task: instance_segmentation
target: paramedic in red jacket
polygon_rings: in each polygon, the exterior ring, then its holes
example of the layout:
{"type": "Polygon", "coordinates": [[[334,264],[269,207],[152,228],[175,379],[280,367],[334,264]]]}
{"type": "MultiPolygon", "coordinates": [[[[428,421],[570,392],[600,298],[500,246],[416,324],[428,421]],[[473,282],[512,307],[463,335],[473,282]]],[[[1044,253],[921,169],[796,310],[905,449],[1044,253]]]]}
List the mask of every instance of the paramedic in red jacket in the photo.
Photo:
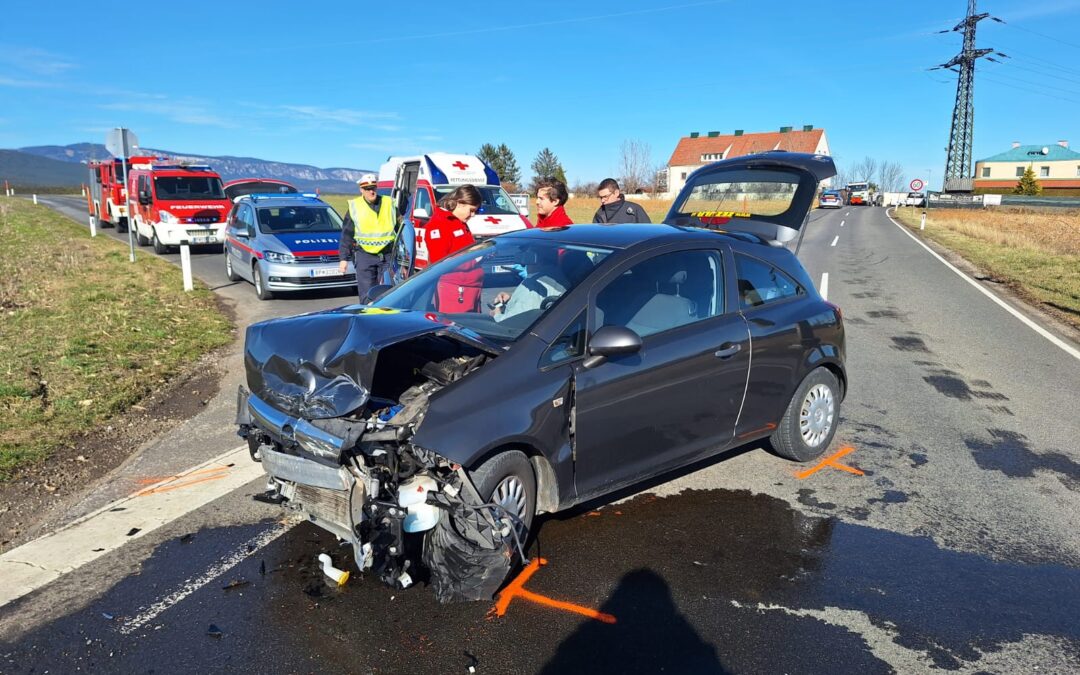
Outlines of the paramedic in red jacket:
{"type": "MultiPolygon", "coordinates": [[[[435,213],[425,226],[424,235],[428,256],[428,266],[476,242],[467,225],[468,219],[475,215],[482,202],[482,195],[476,187],[471,185],[461,185],[441,200],[436,208],[435,213]]],[[[463,261],[457,268],[444,274],[436,286],[435,309],[443,313],[480,312],[480,298],[483,280],[483,269],[474,261],[463,261]]]]}
{"type": "Polygon", "coordinates": [[[564,182],[554,178],[543,178],[538,182],[536,202],[538,214],[537,227],[556,227],[574,224],[564,209],[568,196],[568,191],[564,182]]]}

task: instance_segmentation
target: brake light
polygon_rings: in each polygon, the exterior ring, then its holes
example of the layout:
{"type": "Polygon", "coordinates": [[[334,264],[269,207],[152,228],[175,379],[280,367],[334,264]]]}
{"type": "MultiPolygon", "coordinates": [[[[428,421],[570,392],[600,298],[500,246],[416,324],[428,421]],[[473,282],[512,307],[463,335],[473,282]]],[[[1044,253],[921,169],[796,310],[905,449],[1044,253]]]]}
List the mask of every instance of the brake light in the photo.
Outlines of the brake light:
{"type": "Polygon", "coordinates": [[[843,318],[842,311],[841,307],[836,304],[829,301],[824,301],[826,305],[832,309],[836,312],[838,317],[841,319],[843,318]]]}

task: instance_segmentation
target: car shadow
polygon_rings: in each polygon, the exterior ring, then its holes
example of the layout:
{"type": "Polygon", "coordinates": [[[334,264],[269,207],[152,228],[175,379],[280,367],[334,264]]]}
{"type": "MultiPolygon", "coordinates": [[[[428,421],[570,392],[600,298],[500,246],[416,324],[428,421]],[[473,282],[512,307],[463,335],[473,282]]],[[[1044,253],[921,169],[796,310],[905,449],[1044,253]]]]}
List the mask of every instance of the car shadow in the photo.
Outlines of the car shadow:
{"type": "Polygon", "coordinates": [[[713,646],[704,641],[675,604],[670,588],[662,577],[649,569],[638,569],[625,574],[612,594],[599,610],[616,618],[616,623],[610,624],[594,621],[585,621],[557,647],[555,655],[538,671],[544,674],[575,672],[646,673],[726,673],[713,646]]]}

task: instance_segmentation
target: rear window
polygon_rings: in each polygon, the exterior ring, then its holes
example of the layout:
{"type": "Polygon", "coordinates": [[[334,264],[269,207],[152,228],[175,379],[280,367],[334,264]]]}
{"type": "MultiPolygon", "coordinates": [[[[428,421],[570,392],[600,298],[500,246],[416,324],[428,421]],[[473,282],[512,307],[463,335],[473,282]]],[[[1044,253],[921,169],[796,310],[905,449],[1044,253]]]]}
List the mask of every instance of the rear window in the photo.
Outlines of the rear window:
{"type": "Polygon", "coordinates": [[[336,212],[328,206],[292,206],[288,207],[265,207],[257,209],[258,213],[257,217],[260,231],[267,234],[273,234],[289,232],[340,232],[342,228],[342,221],[336,212]]]}
{"type": "Polygon", "coordinates": [[[702,177],[685,196],[682,202],[675,204],[678,214],[688,216],[706,225],[723,225],[733,218],[752,218],[756,216],[774,216],[782,214],[789,210],[799,184],[799,176],[788,172],[767,170],[723,172],[713,177],[702,177]]]}
{"type": "Polygon", "coordinates": [[[225,189],[226,196],[231,200],[241,195],[256,194],[294,194],[299,191],[291,185],[281,183],[273,182],[252,181],[228,186],[225,189]]]}

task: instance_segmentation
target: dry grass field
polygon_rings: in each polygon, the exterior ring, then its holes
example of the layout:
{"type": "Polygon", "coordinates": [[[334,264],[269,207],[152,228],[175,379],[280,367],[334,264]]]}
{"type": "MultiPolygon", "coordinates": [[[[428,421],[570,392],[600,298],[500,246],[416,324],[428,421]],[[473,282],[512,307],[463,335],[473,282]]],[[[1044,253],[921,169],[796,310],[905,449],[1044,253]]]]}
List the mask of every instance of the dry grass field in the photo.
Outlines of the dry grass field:
{"type": "Polygon", "coordinates": [[[951,249],[1030,299],[1051,308],[1059,317],[1080,328],[1080,211],[1064,210],[994,209],[932,209],[928,211],[926,229],[918,231],[922,209],[904,207],[896,210],[897,218],[914,231],[951,249]]]}

